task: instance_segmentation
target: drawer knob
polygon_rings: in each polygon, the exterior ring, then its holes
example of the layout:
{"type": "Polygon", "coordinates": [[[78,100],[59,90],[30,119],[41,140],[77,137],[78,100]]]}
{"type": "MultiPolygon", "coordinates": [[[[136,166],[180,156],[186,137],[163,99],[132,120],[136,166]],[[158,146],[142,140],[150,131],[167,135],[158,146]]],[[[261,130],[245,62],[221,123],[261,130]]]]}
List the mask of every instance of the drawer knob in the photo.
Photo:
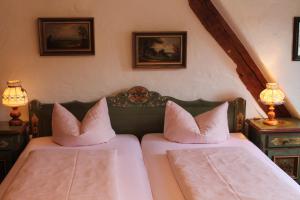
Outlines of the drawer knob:
{"type": "Polygon", "coordinates": [[[287,139],[283,139],[282,143],[283,145],[289,143],[289,140],[287,139]]]}

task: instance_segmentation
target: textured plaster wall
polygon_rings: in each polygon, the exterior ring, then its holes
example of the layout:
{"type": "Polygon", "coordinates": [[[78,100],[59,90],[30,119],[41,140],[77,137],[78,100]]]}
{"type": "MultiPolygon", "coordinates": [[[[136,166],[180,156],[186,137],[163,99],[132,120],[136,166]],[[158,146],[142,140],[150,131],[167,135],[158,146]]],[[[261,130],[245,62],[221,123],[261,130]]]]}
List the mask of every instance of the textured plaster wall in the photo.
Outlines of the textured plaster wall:
{"type": "MultiPolygon", "coordinates": [[[[257,116],[261,111],[238,77],[235,71],[235,65],[202,26],[189,7],[187,0],[128,0],[124,1],[120,0],[12,0],[6,1],[2,0],[0,4],[0,72],[0,88],[2,92],[6,85],[6,80],[15,79],[21,79],[30,96],[30,99],[38,99],[44,102],[62,102],[76,99],[84,101],[94,100],[102,96],[109,95],[136,85],[142,85],[152,90],[158,91],[162,94],[176,97],[185,100],[200,98],[211,100],[223,100],[241,96],[247,100],[247,117],[257,116]],[[41,17],[84,17],[95,17],[95,44],[96,56],[50,57],[39,57],[36,18],[41,17]],[[133,70],[131,66],[131,32],[136,31],[184,31],[188,31],[187,69],[171,70],[133,70]]],[[[273,1],[264,1],[264,7],[256,5],[250,1],[228,0],[220,1],[215,1],[229,19],[234,18],[233,22],[239,32],[245,34],[245,41],[250,43],[249,47],[258,59],[272,72],[271,77],[276,78],[289,95],[299,91],[299,85],[296,81],[297,64],[290,62],[290,56],[291,18],[293,13],[280,12],[272,9],[273,1]],[[266,16],[264,10],[270,10],[266,16]],[[273,18],[276,13],[278,17],[273,18]]],[[[0,110],[0,120],[5,120],[9,118],[7,114],[9,110],[1,105],[0,110]]],[[[296,10],[300,3],[291,0],[284,3],[291,6],[290,10],[296,10]]],[[[26,118],[26,109],[23,107],[23,117],[26,118]]],[[[290,95],[290,99],[296,100],[297,96],[290,95]]],[[[261,1],[255,0],[256,4],[261,1]]]]}
{"type": "Polygon", "coordinates": [[[231,26],[239,36],[255,60],[261,67],[261,68],[268,80],[278,82],[285,93],[287,97],[287,105],[289,109],[295,116],[300,117],[300,83],[299,79],[300,71],[300,61],[291,61],[292,50],[293,28],[293,18],[296,16],[300,16],[300,0],[253,0],[214,0],[216,7],[220,10],[227,21],[230,21],[231,26]]]}

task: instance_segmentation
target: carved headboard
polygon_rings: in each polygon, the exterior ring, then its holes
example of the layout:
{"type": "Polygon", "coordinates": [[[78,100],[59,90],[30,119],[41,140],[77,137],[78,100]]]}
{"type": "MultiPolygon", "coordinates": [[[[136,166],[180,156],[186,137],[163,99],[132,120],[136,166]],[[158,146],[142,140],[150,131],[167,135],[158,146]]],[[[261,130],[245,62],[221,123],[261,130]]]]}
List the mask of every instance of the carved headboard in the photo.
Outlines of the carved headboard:
{"type": "MultiPolygon", "coordinates": [[[[115,96],[111,96],[107,97],[108,108],[112,126],[116,133],[121,134],[133,134],[140,138],[147,133],[159,133],[163,132],[165,106],[167,101],[171,100],[183,107],[194,116],[207,111],[219,105],[224,102],[212,102],[201,100],[201,99],[193,101],[183,101],[167,96],[162,96],[158,93],[153,91],[148,91],[146,88],[139,86],[132,88],[125,92],[121,92],[115,96]]],[[[30,124],[33,136],[34,137],[51,136],[51,125],[53,104],[41,103],[36,100],[30,102],[29,106],[30,124]]],[[[245,100],[241,98],[238,98],[229,102],[228,115],[228,120],[230,132],[238,132],[243,130],[245,115],[245,100]]],[[[97,101],[89,102],[82,102],[74,101],[72,102],[64,103],[62,104],[80,120],[82,120],[85,114],[97,101]]]]}

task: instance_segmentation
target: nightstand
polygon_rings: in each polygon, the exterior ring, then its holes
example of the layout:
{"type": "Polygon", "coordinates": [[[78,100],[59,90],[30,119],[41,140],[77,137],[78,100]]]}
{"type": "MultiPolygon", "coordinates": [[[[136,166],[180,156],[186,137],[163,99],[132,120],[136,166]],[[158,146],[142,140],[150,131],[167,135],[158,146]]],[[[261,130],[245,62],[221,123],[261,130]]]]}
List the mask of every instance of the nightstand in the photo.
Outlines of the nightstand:
{"type": "Polygon", "coordinates": [[[26,129],[26,124],[25,122],[23,126],[10,126],[9,127],[8,122],[0,122],[0,182],[2,181],[11,168],[22,151],[26,145],[28,141],[28,135],[26,129]]]}
{"type": "Polygon", "coordinates": [[[255,120],[255,119],[248,120],[248,138],[258,147],[271,159],[297,182],[300,183],[300,120],[293,118],[281,118],[278,125],[273,126],[265,125],[262,119],[255,120]]]}

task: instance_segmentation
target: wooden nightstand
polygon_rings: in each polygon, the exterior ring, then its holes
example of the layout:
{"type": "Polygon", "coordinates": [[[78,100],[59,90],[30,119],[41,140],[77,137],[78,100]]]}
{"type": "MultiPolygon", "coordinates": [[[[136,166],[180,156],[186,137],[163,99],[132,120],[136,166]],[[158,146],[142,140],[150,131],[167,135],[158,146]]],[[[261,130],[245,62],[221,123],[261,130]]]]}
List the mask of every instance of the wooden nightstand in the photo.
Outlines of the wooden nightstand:
{"type": "Polygon", "coordinates": [[[2,181],[11,168],[22,151],[26,145],[28,141],[28,135],[26,132],[26,123],[22,126],[10,126],[9,127],[8,122],[0,122],[0,182],[2,181]]]}
{"type": "Polygon", "coordinates": [[[300,120],[293,118],[281,118],[278,125],[274,126],[265,125],[263,122],[263,119],[255,120],[254,119],[248,120],[248,138],[258,147],[271,159],[288,174],[295,180],[300,184],[300,120]]]}

